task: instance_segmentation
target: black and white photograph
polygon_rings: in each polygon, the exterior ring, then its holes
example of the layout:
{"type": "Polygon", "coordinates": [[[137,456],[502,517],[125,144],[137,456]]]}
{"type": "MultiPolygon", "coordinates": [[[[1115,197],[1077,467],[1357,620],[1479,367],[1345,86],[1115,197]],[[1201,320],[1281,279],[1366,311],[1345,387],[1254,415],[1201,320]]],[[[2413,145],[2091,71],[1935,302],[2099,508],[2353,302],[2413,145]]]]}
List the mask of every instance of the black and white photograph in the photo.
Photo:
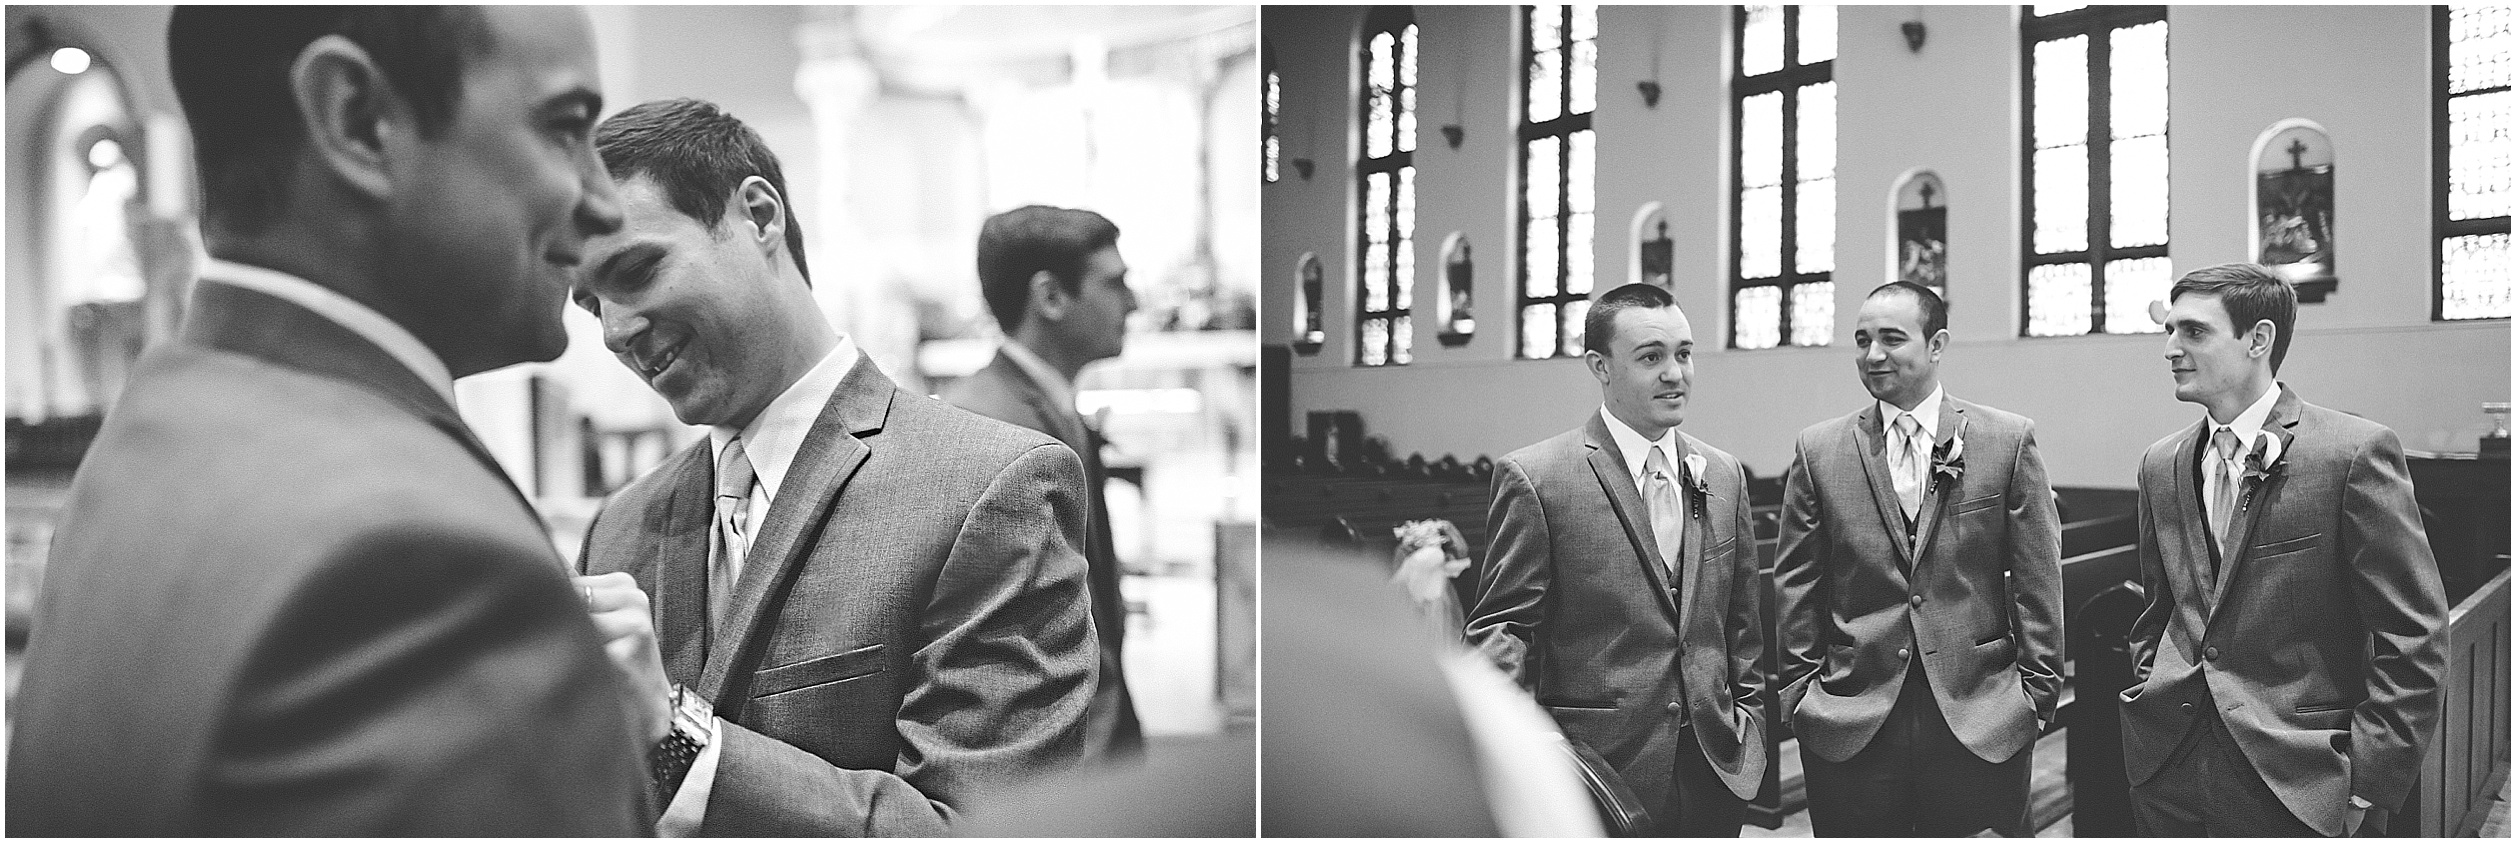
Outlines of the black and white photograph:
{"type": "Polygon", "coordinates": [[[1270,168],[1262,199],[1262,836],[2493,836],[2505,834],[2508,757],[2508,6],[2043,6],[1407,6],[1262,8],[1270,168]],[[1447,273],[1449,242],[1473,242],[1475,272],[1447,273]],[[1475,302],[1474,332],[1453,330],[1447,302],[1475,302]],[[2348,232],[2348,273],[2333,270],[2338,231],[2348,232]]]}
{"type": "Polygon", "coordinates": [[[8,8],[8,834],[24,836],[1249,836],[1255,833],[1256,211],[1260,93],[1254,7],[1228,6],[12,6],[8,8]]]}

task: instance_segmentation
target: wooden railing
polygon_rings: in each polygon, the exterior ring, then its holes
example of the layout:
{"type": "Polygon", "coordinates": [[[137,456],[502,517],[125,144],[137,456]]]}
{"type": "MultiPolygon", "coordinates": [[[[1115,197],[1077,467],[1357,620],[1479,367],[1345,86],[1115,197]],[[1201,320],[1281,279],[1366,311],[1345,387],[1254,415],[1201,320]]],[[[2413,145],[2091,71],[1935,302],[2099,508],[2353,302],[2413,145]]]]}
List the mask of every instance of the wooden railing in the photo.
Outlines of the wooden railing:
{"type": "Polygon", "coordinates": [[[2504,557],[2500,557],[2500,572],[2449,611],[2449,652],[2441,725],[2422,763],[2420,780],[2387,830],[2395,836],[2475,836],[2509,774],[2510,726],[2510,578],[2504,557]]]}

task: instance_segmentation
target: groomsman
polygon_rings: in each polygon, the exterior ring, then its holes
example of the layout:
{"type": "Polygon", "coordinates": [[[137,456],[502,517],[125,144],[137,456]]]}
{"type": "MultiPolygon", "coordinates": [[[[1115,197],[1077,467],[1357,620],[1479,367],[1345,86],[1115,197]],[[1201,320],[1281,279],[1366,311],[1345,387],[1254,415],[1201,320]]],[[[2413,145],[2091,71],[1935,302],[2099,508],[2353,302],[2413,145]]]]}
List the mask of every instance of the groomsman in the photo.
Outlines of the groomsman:
{"type": "Polygon", "coordinates": [[[2139,468],[2139,561],[2148,604],[2134,627],[2132,645],[2139,684],[2121,693],[2125,754],[2138,831],[2151,836],[2336,836],[2381,834],[2387,815],[2403,804],[2440,713],[2447,607],[2397,436],[2382,425],[2304,402],[2275,377],[2293,336],[2297,301],[2291,285],[2256,264],[2227,264],[2189,272],[2170,289],[2165,353],[2178,399],[2204,406],[2206,418],[2148,448],[2139,468]]]}
{"type": "Polygon", "coordinates": [[[637,679],[655,753],[664,834],[724,836],[930,836],[949,833],[972,803],[1078,761],[1097,660],[1081,546],[1089,512],[1081,463],[1054,439],[899,390],[849,339],[829,326],[814,295],[780,165],[755,131],[706,102],[673,99],[637,105],[604,121],[595,141],[620,192],[626,227],[591,243],[574,298],[601,320],[606,344],[688,423],[710,426],[709,434],[613,496],[586,535],[584,580],[619,664],[637,679]]]}
{"type": "Polygon", "coordinates": [[[1744,474],[1734,457],[1679,431],[1691,393],[1693,334],[1687,317],[1666,290],[1631,283],[1600,295],[1586,317],[1584,361],[1601,388],[1604,404],[1583,426],[1513,452],[1498,463],[1488,521],[1491,539],[1465,638],[1531,693],[1567,734],[1608,761],[1651,814],[1653,836],[1736,836],[1767,764],[1763,718],[1763,620],[1744,474]]]}
{"type": "Polygon", "coordinates": [[[1101,459],[1103,437],[1077,412],[1073,383],[1085,365],[1120,355],[1126,343],[1126,317],[1136,309],[1136,297],[1126,282],[1127,266],[1116,246],[1118,226],[1093,211],[1032,205],[997,214],[983,224],[977,247],[977,269],[984,298],[1007,338],[990,364],[949,386],[939,397],[957,406],[994,419],[1049,434],[1078,453],[1084,465],[1092,516],[1085,546],[1095,628],[1100,640],[1100,678],[1086,723],[1087,755],[1128,757],[1142,753],[1143,736],[1120,662],[1127,614],[1105,495],[1106,471],[1101,459]]]}
{"type": "Polygon", "coordinates": [[[1944,301],[1927,287],[1899,281],[1874,289],[1860,311],[1854,336],[1860,380],[1875,400],[1858,411],[1802,430],[1788,474],[1776,571],[1781,649],[1781,710],[1801,742],[1813,829],[1820,836],[1967,836],[1985,829],[2022,836],[2033,745],[2054,714],[2061,685],[2062,630],[2058,519],[2029,419],[1946,395],[1937,373],[1949,341],[1944,301]]]}

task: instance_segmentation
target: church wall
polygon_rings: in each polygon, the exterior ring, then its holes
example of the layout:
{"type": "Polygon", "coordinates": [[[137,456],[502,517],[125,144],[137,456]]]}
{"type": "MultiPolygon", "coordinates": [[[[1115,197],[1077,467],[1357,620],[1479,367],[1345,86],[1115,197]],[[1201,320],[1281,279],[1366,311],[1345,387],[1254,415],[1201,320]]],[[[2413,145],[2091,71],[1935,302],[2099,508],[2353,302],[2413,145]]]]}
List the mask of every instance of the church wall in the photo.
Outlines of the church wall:
{"type": "MultiPolygon", "coordinates": [[[[1696,399],[1684,428],[1770,476],[1786,469],[1795,431],[1869,400],[1852,375],[1851,320],[1865,291],[1889,278],[1890,191],[1905,172],[1927,167],[1945,180],[1949,202],[1952,345],[1942,371],[1951,394],[2031,416],[2056,485],[2129,487],[2137,452],[2200,415],[2172,398],[2160,334],[2020,339],[2019,46],[2013,7],[1923,7],[1928,42],[1915,54],[1898,31],[1914,7],[1845,7],[1840,10],[1836,344],[1817,349],[1727,350],[1727,7],[1604,8],[1601,19],[1598,289],[1629,281],[1632,219],[1647,201],[1665,205],[1676,257],[1676,292],[1698,336],[1696,399]],[[1645,107],[1634,83],[1655,74],[1665,91],[1656,109],[1645,107]]],[[[2250,257],[2247,186],[2255,137],[2280,118],[2307,117],[2333,133],[2338,158],[2339,291],[2324,304],[2305,305],[2283,378],[2307,399],[2391,425],[2411,448],[2469,451],[2487,424],[2477,404],[2509,398],[2508,322],[2431,323],[2429,12],[2425,7],[2325,7],[2316,11],[2180,6],[2170,12],[2172,259],[2178,271],[2250,257]]],[[[1423,37],[1415,364],[1376,370],[1353,367],[1353,52],[1361,9],[1266,9],[1263,29],[1284,82],[1284,178],[1263,191],[1264,342],[1294,339],[1296,259],[1317,251],[1327,278],[1324,349],[1294,358],[1289,413],[1298,432],[1308,410],[1353,409],[1399,454],[1497,455],[1581,423],[1600,395],[1578,360],[1513,360],[1512,185],[1516,56],[1508,7],[1417,7],[1423,37]],[[1477,338],[1464,348],[1443,348],[1431,336],[1441,240],[1456,230],[1475,243],[1477,338]],[[1449,150],[1438,127],[1464,125],[1465,143],[1449,150]],[[1288,163],[1297,156],[1318,162],[1307,182],[1288,163]]]]}

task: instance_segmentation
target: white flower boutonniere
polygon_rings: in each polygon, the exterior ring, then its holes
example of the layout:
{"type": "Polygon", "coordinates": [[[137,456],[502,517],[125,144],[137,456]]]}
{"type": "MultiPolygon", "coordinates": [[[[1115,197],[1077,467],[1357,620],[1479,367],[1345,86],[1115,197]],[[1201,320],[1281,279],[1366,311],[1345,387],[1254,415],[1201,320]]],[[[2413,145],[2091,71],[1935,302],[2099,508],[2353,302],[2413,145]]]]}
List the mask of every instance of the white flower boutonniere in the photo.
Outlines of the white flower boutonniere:
{"type": "Polygon", "coordinates": [[[2241,510],[2250,509],[2250,498],[2278,473],[2285,450],[2281,439],[2269,430],[2257,431],[2255,447],[2246,454],[2242,489],[2241,510]]]}
{"type": "Polygon", "coordinates": [[[1687,485],[1695,497],[1695,513],[1698,518],[1702,517],[1707,507],[1706,503],[1709,497],[1709,484],[1706,474],[1707,461],[1701,454],[1688,454],[1684,460],[1687,485]]]}
{"type": "Polygon", "coordinates": [[[1399,542],[1395,552],[1398,569],[1391,579],[1402,586],[1419,603],[1433,602],[1444,597],[1449,587],[1448,583],[1468,566],[1467,543],[1455,525],[1444,518],[1405,522],[1392,530],[1399,542]]]}
{"type": "Polygon", "coordinates": [[[1965,441],[1964,435],[1971,421],[1961,416],[1958,430],[1951,438],[1935,449],[1932,458],[1932,473],[1935,478],[1945,478],[1948,483],[1953,485],[1961,479],[1965,467],[1963,457],[1965,441]]]}

